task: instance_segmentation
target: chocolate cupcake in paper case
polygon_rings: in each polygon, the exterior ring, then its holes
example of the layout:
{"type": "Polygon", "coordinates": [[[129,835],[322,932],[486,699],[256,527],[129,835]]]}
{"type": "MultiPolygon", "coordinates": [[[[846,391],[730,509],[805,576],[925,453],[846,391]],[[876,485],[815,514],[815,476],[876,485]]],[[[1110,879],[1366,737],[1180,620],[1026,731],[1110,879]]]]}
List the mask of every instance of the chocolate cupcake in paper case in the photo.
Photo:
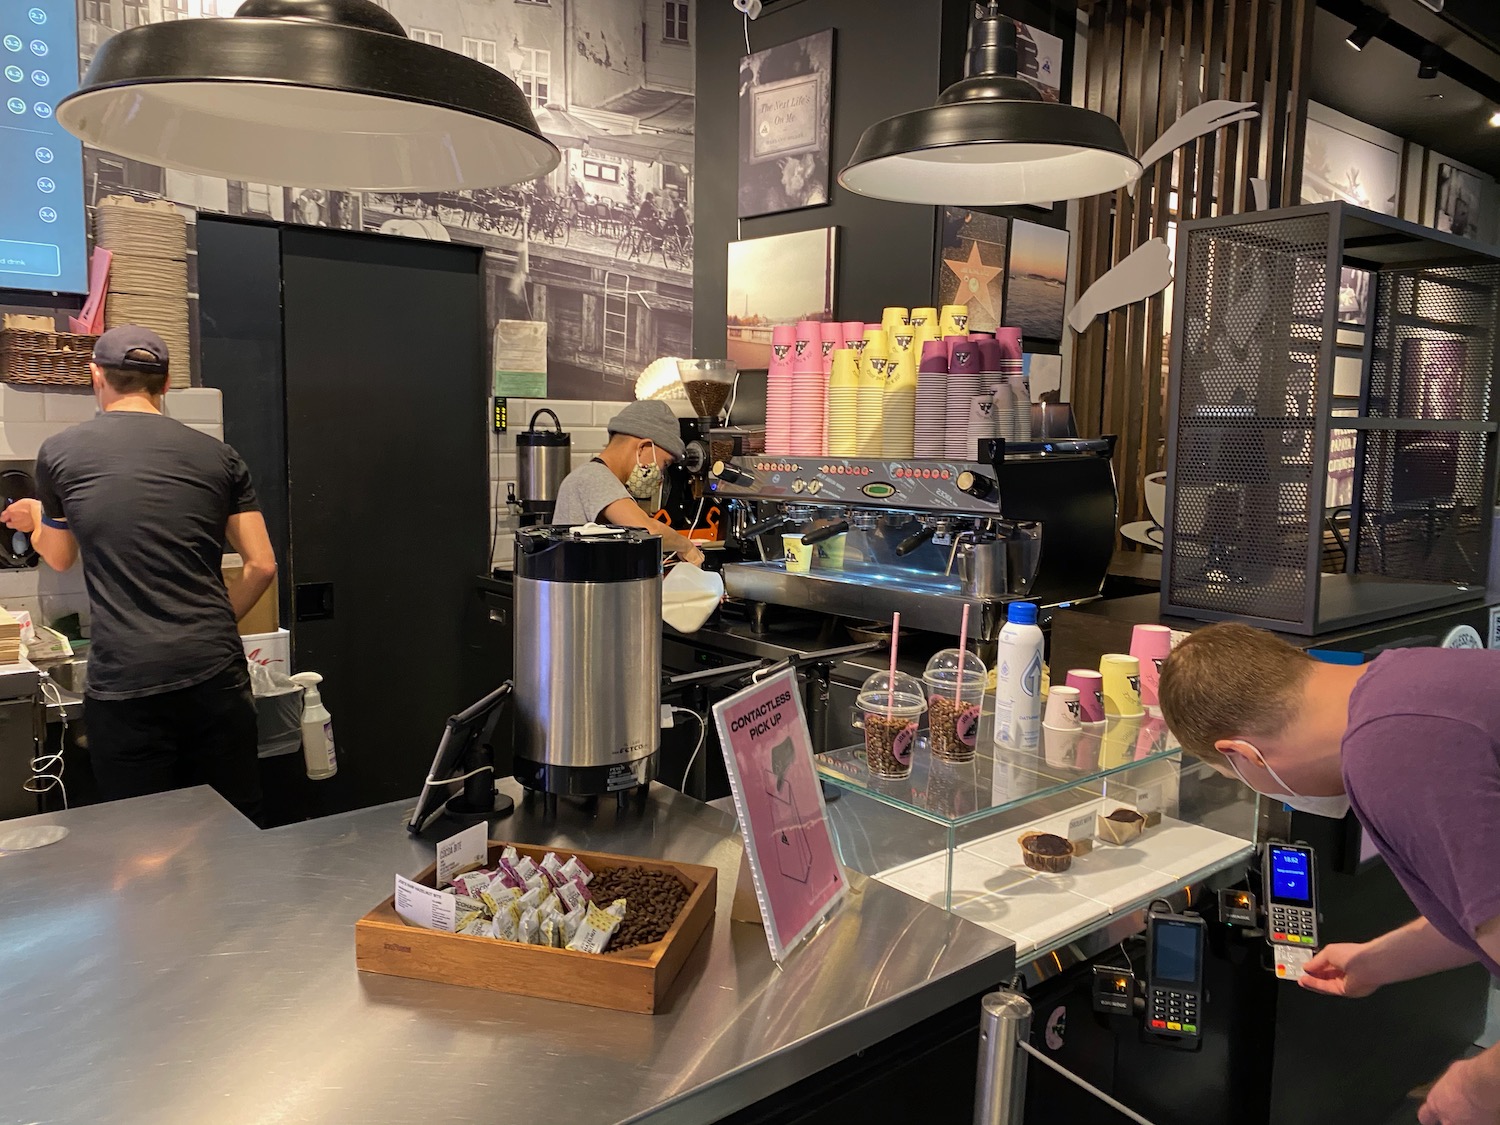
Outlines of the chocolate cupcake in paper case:
{"type": "Polygon", "coordinates": [[[1070,868],[1075,848],[1067,838],[1050,833],[1028,833],[1019,839],[1023,861],[1028,868],[1046,873],[1062,873],[1070,868]]]}

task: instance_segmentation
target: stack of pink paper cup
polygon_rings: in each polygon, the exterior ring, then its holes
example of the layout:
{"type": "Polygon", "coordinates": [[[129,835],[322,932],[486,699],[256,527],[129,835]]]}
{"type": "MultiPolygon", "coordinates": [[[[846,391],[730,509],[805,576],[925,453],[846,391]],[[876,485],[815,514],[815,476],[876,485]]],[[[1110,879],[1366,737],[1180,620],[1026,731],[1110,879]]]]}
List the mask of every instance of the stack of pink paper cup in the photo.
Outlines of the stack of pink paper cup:
{"type": "Polygon", "coordinates": [[[793,355],[796,342],[797,330],[794,326],[784,325],[772,328],[772,354],[768,369],[767,400],[767,426],[765,444],[765,453],[782,456],[791,455],[793,375],[793,355]]]}
{"type": "Polygon", "coordinates": [[[792,400],[790,446],[792,456],[821,456],[824,448],[825,418],[827,399],[827,377],[824,373],[822,349],[823,325],[815,321],[805,321],[797,323],[793,360],[792,400]]]}

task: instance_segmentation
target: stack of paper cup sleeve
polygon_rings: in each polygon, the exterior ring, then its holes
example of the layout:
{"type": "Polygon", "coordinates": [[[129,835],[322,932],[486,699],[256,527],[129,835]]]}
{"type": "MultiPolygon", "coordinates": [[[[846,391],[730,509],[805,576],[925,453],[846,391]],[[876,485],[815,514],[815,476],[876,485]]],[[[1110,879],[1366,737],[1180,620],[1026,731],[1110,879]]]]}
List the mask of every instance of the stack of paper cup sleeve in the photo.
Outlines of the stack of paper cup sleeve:
{"type": "Polygon", "coordinates": [[[95,210],[95,244],[112,252],[105,311],[105,328],[136,324],[154,330],[168,346],[170,360],[169,387],[188,387],[191,382],[191,344],[189,324],[186,220],[172,203],[162,200],[141,203],[124,196],[111,196],[102,201],[95,210]]]}

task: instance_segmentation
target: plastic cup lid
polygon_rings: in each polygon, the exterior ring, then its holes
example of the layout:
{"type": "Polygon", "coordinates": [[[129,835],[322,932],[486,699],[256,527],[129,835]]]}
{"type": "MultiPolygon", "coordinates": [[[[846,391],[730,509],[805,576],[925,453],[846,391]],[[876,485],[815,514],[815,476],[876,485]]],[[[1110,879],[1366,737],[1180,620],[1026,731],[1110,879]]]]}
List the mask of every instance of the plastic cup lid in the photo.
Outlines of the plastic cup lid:
{"type": "Polygon", "coordinates": [[[972,677],[979,677],[981,682],[987,675],[988,669],[983,660],[972,651],[949,648],[941,650],[930,659],[924,672],[924,680],[952,683],[957,679],[958,669],[962,660],[964,681],[968,683],[972,677]]]}
{"type": "Polygon", "coordinates": [[[889,709],[895,714],[910,717],[920,714],[927,709],[926,694],[922,685],[916,678],[898,671],[893,682],[889,672],[877,672],[868,677],[856,699],[857,706],[865,712],[883,712],[889,709]]]}

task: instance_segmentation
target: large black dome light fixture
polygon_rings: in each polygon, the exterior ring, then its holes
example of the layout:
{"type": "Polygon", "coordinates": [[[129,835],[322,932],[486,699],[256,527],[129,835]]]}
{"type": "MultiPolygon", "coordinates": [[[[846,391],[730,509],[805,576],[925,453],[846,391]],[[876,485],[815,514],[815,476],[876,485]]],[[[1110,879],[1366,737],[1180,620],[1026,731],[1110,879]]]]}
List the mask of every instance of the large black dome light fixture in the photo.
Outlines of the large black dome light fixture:
{"type": "Polygon", "coordinates": [[[1066,104],[1045,102],[1034,87],[1017,77],[1016,25],[992,1],[979,5],[971,28],[965,78],[942,92],[936,106],[887,118],[866,129],[838,180],[843,187],[860,194],[900,202],[939,205],[1014,205],[1081,198],[1120,188],[1140,173],[1140,165],[1127,147],[1118,124],[1100,113],[1066,104]]]}
{"type": "Polygon", "coordinates": [[[397,19],[369,0],[245,0],[233,18],[200,18],[151,24],[120,32],[102,44],[79,90],[59,103],[55,115],[63,126],[89,144],[116,154],[184,171],[255,183],[337,189],[424,192],[500,186],[534,179],[557,167],[560,151],[541,135],[525,96],[509,78],[476,60],[409,39],[397,19]]]}

